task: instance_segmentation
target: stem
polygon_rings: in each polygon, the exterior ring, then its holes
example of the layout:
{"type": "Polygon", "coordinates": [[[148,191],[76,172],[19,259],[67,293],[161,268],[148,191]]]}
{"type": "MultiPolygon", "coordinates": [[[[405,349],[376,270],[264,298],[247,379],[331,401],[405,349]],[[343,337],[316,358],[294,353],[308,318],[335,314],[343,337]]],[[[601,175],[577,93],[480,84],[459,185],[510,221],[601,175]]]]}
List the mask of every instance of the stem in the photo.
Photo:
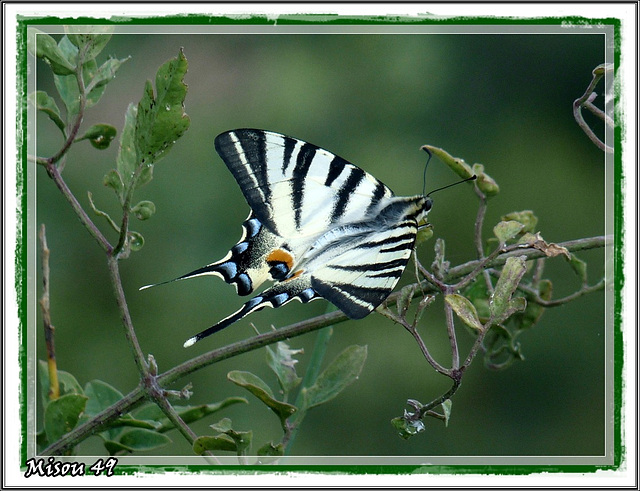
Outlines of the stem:
{"type": "Polygon", "coordinates": [[[583,117],[581,109],[585,107],[606,123],[610,127],[614,126],[614,121],[598,108],[591,103],[598,96],[594,91],[596,86],[605,73],[613,71],[611,67],[601,65],[602,69],[596,68],[593,72],[593,77],[589,85],[582,96],[574,101],[573,106],[573,112],[574,118],[580,127],[594,144],[603,151],[607,153],[613,153],[613,148],[608,146],[598,138],[586,122],[583,117]]]}
{"type": "Polygon", "coordinates": [[[114,292],[120,312],[123,325],[125,329],[125,336],[133,352],[135,362],[139,371],[143,377],[149,374],[148,366],[144,358],[144,355],[138,341],[131,318],[121,281],[119,270],[119,266],[117,258],[110,256],[107,261],[112,284],[114,288],[114,292]]]}
{"type": "Polygon", "coordinates": [[[449,377],[451,376],[451,372],[436,361],[430,353],[425,343],[419,334],[415,325],[408,323],[404,317],[397,316],[391,312],[388,308],[384,308],[377,310],[378,313],[401,325],[413,336],[421,350],[423,355],[427,361],[437,372],[449,377]]]}
{"type": "Polygon", "coordinates": [[[69,134],[61,149],[53,156],[47,159],[46,160],[48,164],[56,164],[67,152],[75,140],[82,122],[86,105],[86,93],[83,75],[83,60],[89,45],[88,44],[84,46],[82,51],[78,53],[77,61],[78,60],[75,72],[77,82],[79,91],[79,107],[77,116],[69,134]]]}
{"type": "Polygon", "coordinates": [[[429,412],[434,408],[443,403],[448,399],[452,397],[461,385],[461,377],[459,376],[453,378],[453,384],[451,388],[444,394],[438,398],[423,406],[416,414],[416,418],[421,419],[429,412]]]}
{"type": "MultiPolygon", "coordinates": [[[[454,322],[453,314],[453,310],[451,306],[445,301],[445,311],[447,330],[448,335],[450,342],[452,358],[452,371],[457,371],[460,365],[459,353],[454,322]]],[[[453,291],[447,291],[445,295],[453,293],[453,291]]]]}
{"type": "Polygon", "coordinates": [[[43,317],[45,344],[46,342],[49,380],[49,399],[52,400],[58,399],[60,395],[55,352],[55,340],[54,342],[55,329],[51,322],[50,311],[50,295],[49,291],[50,277],[50,271],[49,262],[50,250],[48,249],[45,232],[45,225],[42,223],[39,237],[41,242],[42,252],[43,292],[40,302],[43,317]]]}
{"type": "Polygon", "coordinates": [[[58,168],[52,163],[47,163],[46,168],[47,172],[63,195],[67,200],[84,226],[104,251],[108,254],[110,254],[113,248],[108,241],[89,217],[68,187],[61,175],[58,168]]]}

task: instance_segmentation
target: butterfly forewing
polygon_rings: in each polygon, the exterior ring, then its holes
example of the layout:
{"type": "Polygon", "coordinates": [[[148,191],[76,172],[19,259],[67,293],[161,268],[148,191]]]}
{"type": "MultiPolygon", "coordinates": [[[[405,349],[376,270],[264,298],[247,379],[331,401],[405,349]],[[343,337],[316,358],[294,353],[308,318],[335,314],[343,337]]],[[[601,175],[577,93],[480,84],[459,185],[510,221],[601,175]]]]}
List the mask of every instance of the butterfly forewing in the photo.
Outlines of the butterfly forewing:
{"type": "Polygon", "coordinates": [[[334,225],[362,220],[364,214],[373,212],[382,198],[391,197],[393,192],[377,179],[343,159],[327,151],[310,144],[280,134],[258,130],[242,129],[220,134],[215,141],[216,149],[236,179],[247,201],[262,223],[275,233],[284,237],[319,235],[334,225]]]}

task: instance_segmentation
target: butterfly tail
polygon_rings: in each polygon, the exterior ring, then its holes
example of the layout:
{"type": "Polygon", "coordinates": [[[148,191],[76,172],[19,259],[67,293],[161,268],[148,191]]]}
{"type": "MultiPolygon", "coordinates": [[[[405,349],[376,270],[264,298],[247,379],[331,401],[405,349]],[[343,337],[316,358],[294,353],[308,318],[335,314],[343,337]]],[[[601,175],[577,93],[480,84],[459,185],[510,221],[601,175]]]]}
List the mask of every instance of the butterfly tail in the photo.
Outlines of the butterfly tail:
{"type": "Polygon", "coordinates": [[[219,322],[190,338],[184,344],[184,348],[189,347],[206,337],[218,332],[254,312],[262,309],[266,307],[277,308],[295,299],[303,303],[306,303],[321,297],[311,286],[309,277],[300,276],[293,279],[277,284],[258,295],[247,302],[237,311],[219,322]]]}
{"type": "Polygon", "coordinates": [[[214,275],[235,286],[238,294],[242,296],[250,294],[268,277],[269,269],[265,259],[265,252],[278,243],[278,239],[265,228],[252,212],[242,225],[243,229],[242,237],[223,259],[202,267],[171,280],[141,287],[141,290],[175,281],[208,275],[214,275]]]}

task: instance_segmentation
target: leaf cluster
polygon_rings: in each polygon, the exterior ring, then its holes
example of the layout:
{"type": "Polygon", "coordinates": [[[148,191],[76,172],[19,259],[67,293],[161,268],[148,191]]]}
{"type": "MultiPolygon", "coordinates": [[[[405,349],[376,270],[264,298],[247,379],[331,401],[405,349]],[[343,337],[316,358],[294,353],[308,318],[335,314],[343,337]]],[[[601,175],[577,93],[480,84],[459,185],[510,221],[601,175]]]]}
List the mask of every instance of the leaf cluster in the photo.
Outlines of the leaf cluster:
{"type": "MultiPolygon", "coordinates": [[[[279,390],[275,391],[262,378],[251,372],[234,370],[227,374],[228,380],[249,392],[276,415],[283,431],[282,440],[276,443],[272,441],[263,444],[254,452],[258,457],[257,463],[267,463],[284,455],[287,445],[291,443],[291,437],[300,425],[304,416],[308,410],[331,401],[356,380],[361,372],[366,359],[367,347],[352,345],[342,352],[312,381],[300,388],[303,379],[297,375],[295,366],[298,361],[294,356],[302,353],[302,350],[293,350],[286,342],[278,342],[274,349],[266,346],[266,362],[277,378],[279,390]],[[287,402],[297,388],[299,390],[295,405],[287,402]]],[[[240,431],[234,430],[230,419],[226,418],[210,426],[216,435],[198,437],[193,444],[194,452],[200,455],[207,451],[227,451],[236,453],[244,464],[250,451],[253,437],[252,431],[240,431]]]]}

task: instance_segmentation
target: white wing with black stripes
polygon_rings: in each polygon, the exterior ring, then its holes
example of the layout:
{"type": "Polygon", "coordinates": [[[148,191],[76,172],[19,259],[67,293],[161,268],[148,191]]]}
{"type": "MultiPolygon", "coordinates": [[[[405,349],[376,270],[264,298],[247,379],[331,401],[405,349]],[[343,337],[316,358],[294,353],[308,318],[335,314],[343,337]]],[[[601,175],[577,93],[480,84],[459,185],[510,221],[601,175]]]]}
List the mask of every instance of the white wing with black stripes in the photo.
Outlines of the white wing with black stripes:
{"type": "Polygon", "coordinates": [[[242,238],[223,259],[177,278],[182,279],[204,275],[215,275],[236,286],[239,295],[250,294],[267,279],[276,283],[250,300],[235,313],[185,342],[188,346],[260,309],[267,307],[277,308],[295,299],[304,303],[320,298],[329,300],[352,319],[361,319],[383,302],[396,285],[408,261],[414,245],[418,224],[431,207],[431,199],[421,195],[413,197],[396,197],[390,189],[374,177],[338,156],[316,146],[281,134],[255,129],[239,129],[220,134],[215,140],[215,147],[236,180],[251,209],[249,217],[244,221],[242,238]]]}

